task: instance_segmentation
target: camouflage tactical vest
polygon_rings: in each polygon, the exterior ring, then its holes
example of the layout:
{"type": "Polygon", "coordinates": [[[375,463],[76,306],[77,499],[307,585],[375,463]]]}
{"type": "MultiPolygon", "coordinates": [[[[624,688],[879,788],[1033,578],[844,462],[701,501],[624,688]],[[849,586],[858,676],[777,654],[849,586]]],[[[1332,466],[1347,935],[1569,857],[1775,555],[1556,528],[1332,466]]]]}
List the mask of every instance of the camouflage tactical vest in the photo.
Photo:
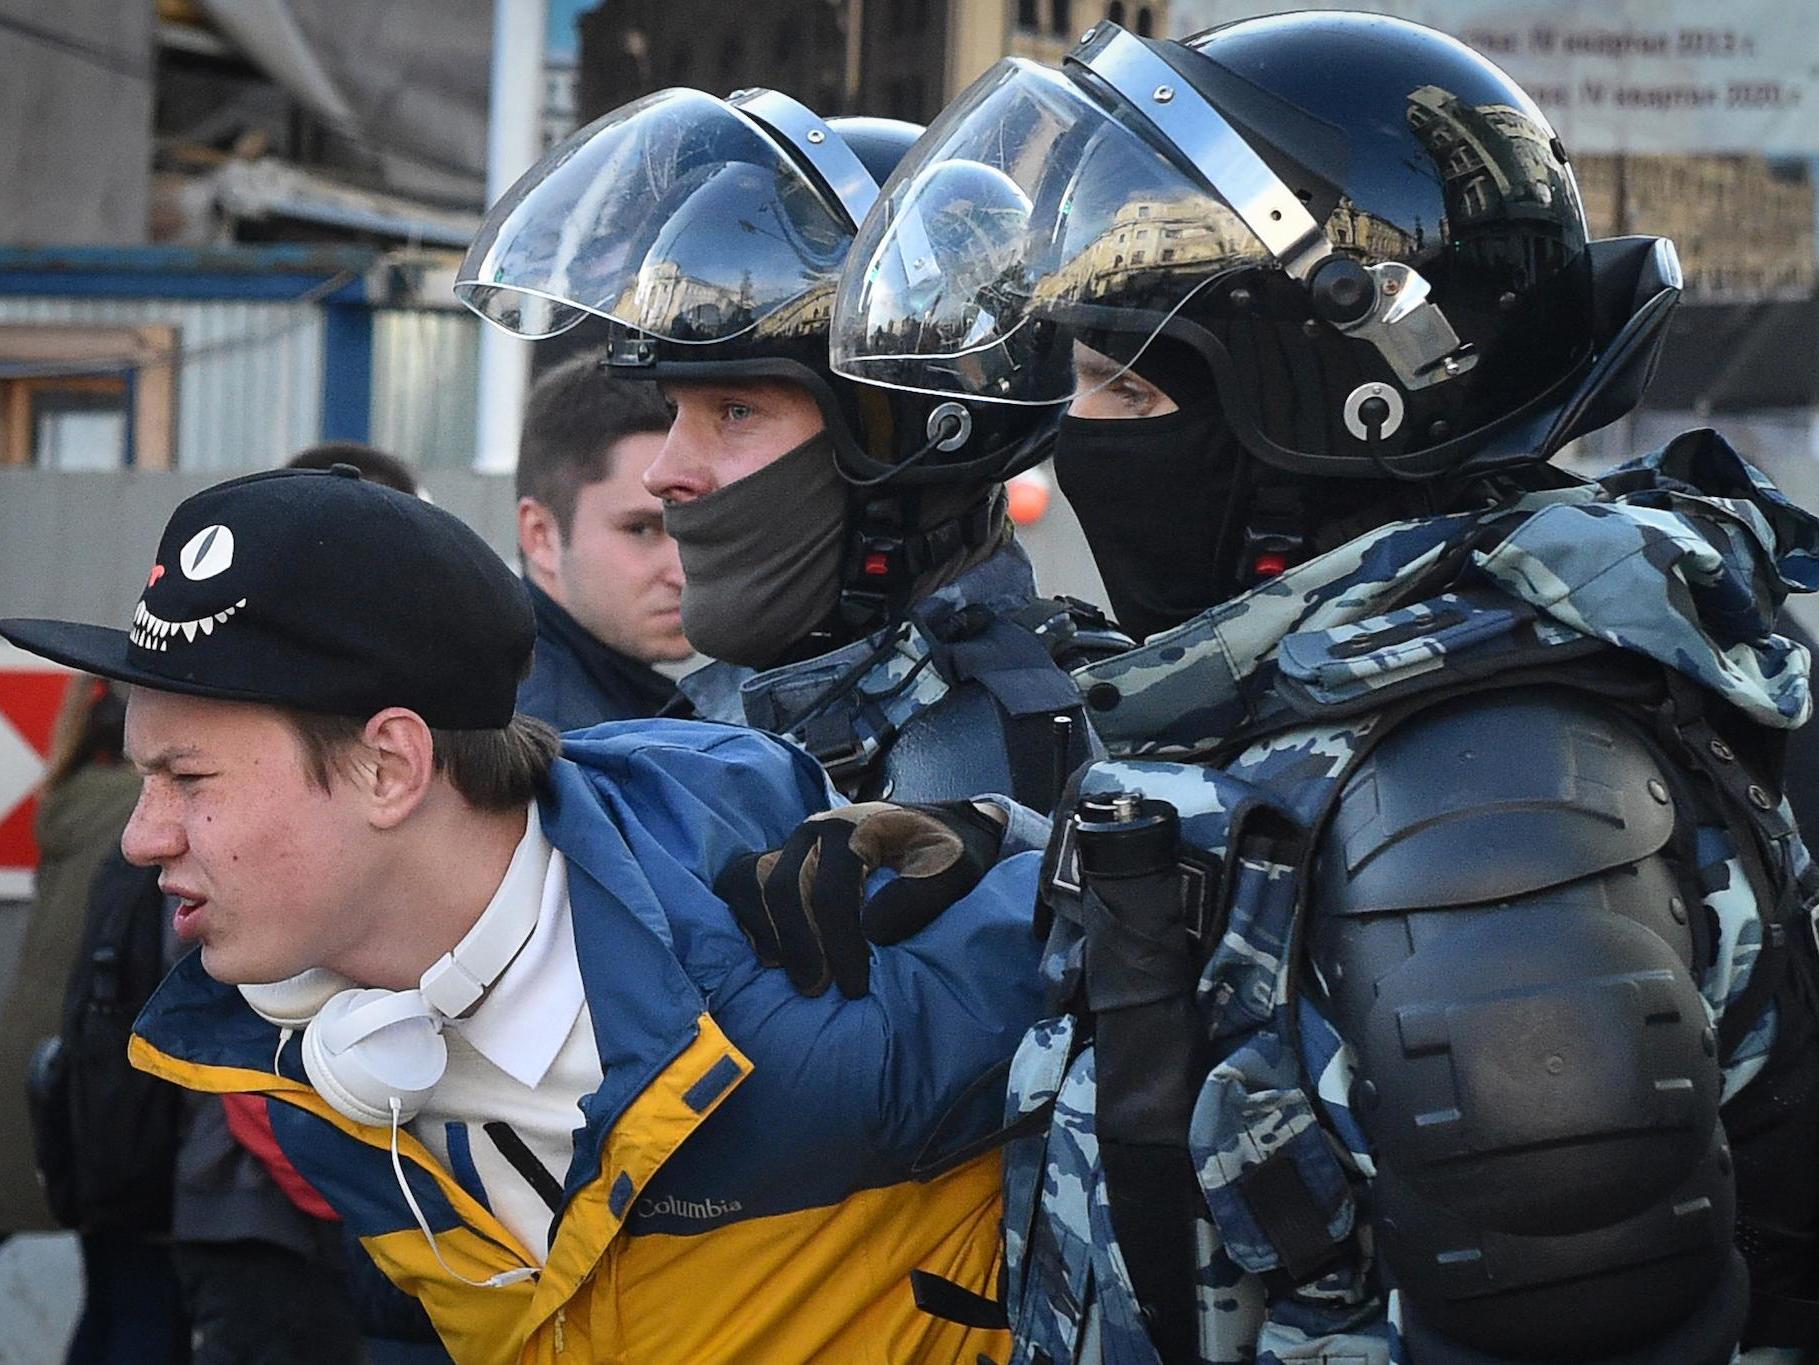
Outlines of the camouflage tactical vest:
{"type": "MultiPolygon", "coordinates": [[[[1647,717],[1672,755],[1691,766],[1709,745],[1697,697],[1718,695],[1756,724],[1787,730],[1809,713],[1806,651],[1773,633],[1766,617],[1787,591],[1819,588],[1819,528],[1709,432],[1698,432],[1596,484],[1538,492],[1490,510],[1384,526],[1125,654],[1076,673],[1112,757],[1083,774],[1079,795],[1136,790],[1177,808],[1202,963],[1193,995],[1213,1060],[1194,1103],[1188,1141],[1202,1196],[1194,1226],[1200,1361],[1385,1365],[1403,1361],[1396,1297],[1374,1274],[1369,1223],[1372,1154],[1350,1111],[1353,1057],[1295,975],[1313,840],[1346,776],[1388,728],[1432,699],[1538,676],[1599,692],[1601,669],[1621,651],[1666,683],[1647,717]],[[1273,1186],[1292,1171],[1300,1242],[1324,1236],[1337,1252],[1317,1276],[1300,1273],[1257,1177],[1269,1160],[1273,1186]]],[[[1012,1064],[1006,1184],[1007,1299],[1017,1365],[1158,1363],[1112,1222],[1096,1130],[1095,1052],[1086,1025],[1071,1011],[1033,1028],[1012,1064]]],[[[1733,1097],[1765,1064],[1776,1020],[1762,997],[1765,932],[1807,932],[1813,872],[1785,804],[1766,811],[1733,768],[1730,789],[1699,816],[1698,857],[1716,932],[1699,991],[1725,1041],[1724,1096],[1733,1097]]],[[[1044,968],[1057,1001],[1078,1002],[1087,922],[1105,909],[1082,883],[1070,839],[1052,846],[1045,898],[1055,917],[1044,968]]]]}
{"type": "Polygon", "coordinates": [[[1052,807],[1059,772],[1104,752],[1093,740],[1078,694],[1063,669],[1127,646],[1130,641],[1082,613],[1082,604],[1037,598],[1028,556],[1013,543],[915,604],[903,622],[828,653],[759,672],[717,662],[688,676],[679,684],[702,718],[746,725],[789,737],[818,759],[842,794],[858,800],[937,801],[997,790],[1039,810],[1052,807]],[[1064,713],[1074,720],[1066,755],[1058,753],[1053,718],[1064,713]]]}

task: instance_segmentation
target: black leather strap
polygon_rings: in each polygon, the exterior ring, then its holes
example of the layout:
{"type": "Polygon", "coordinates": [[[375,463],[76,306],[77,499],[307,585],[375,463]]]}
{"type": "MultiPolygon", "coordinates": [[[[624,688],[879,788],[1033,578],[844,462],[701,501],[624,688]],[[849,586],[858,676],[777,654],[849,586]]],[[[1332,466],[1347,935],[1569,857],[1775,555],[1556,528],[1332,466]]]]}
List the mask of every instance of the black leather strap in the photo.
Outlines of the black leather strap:
{"type": "Polygon", "coordinates": [[[933,1316],[977,1329],[1000,1330],[1008,1328],[1009,1322],[1005,1304],[999,1300],[989,1298],[934,1273],[918,1269],[909,1272],[915,1303],[920,1310],[933,1316]]]}
{"type": "Polygon", "coordinates": [[[1330,1236],[1315,1199],[1303,1181],[1291,1157],[1285,1152],[1278,1152],[1243,1174],[1235,1186],[1280,1258],[1293,1284],[1304,1284],[1337,1261],[1340,1249],[1330,1236]]]}

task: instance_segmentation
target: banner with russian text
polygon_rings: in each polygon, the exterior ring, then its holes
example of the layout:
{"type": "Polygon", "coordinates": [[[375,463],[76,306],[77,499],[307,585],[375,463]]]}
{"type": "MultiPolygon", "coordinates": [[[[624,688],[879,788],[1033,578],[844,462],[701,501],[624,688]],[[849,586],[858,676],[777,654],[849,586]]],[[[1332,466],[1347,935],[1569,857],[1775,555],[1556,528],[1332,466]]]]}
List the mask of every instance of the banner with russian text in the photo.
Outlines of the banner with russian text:
{"type": "Polygon", "coordinates": [[[1243,0],[1172,0],[1168,24],[1177,37],[1232,20],[1294,8],[1345,8],[1393,14],[1436,27],[1472,45],[1503,68],[1539,102],[1574,155],[1605,153],[1670,154],[1755,153],[1776,157],[1819,157],[1819,0],[1598,0],[1347,0],[1342,4],[1282,5],[1243,0]]]}

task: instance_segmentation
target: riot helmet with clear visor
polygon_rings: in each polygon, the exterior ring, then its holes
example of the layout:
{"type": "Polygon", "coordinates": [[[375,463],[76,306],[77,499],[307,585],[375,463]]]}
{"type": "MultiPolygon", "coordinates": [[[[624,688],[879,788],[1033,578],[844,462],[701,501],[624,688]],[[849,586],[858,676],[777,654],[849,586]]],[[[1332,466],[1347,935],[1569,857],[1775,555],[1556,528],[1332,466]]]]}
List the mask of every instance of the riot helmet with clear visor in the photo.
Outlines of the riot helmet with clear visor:
{"type": "Polygon", "coordinates": [[[490,211],[459,272],[454,292],[478,314],[520,336],[550,337],[593,317],[608,322],[608,364],[630,377],[678,381],[713,379],[787,380],[806,387],[821,409],[843,474],[861,484],[991,483],[1033,463],[1042,455],[1053,422],[916,396],[885,396],[832,375],[826,363],[832,294],[857,226],[875,199],[878,183],[921,131],[912,125],[877,119],[822,119],[776,90],[742,91],[725,100],[695,90],[673,89],[647,96],[603,117],[555,147],[490,211]]]}
{"type": "Polygon", "coordinates": [[[804,301],[824,292],[838,274],[852,230],[840,205],[740,105],[691,90],[665,90],[608,115],[557,145],[490,211],[461,268],[454,291],[482,316],[523,337],[546,337],[567,330],[592,313],[659,339],[686,344],[724,343],[758,329],[785,333],[804,324],[804,301]]]}
{"type": "Polygon", "coordinates": [[[1592,255],[1574,176],[1545,116],[1501,70],[1465,46],[1428,28],[1380,16],[1315,11],[1239,22],[1183,42],[1138,39],[1110,23],[1097,26],[1059,71],[1009,58],[979,80],[939,118],[885,186],[854,247],[835,302],[830,356],[835,372],[876,384],[1011,405],[1066,405],[1075,395],[1074,342],[1130,360],[1156,335],[1174,336],[1203,355],[1235,435],[1255,458],[1292,474],[1346,478],[1421,477],[1477,464],[1535,459],[1595,359],[1592,255]],[[1003,180],[977,232],[995,245],[964,268],[929,279],[950,219],[971,213],[981,183],[1003,180]]]}

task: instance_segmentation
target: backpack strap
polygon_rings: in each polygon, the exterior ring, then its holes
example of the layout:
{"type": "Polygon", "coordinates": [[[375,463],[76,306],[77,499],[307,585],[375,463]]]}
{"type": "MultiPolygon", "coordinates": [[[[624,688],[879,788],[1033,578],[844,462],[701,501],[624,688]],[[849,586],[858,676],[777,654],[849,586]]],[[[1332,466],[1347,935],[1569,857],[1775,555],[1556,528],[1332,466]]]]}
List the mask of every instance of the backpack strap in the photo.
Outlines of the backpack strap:
{"type": "Polygon", "coordinates": [[[164,976],[163,931],[168,919],[156,869],[133,867],[115,850],[104,860],[89,889],[81,943],[65,992],[60,1032],[65,1084],[42,1138],[67,1144],[45,1171],[63,1185],[49,1191],[60,1217],[90,1231],[168,1232],[183,1091],[132,1067],[126,1054],[134,1020],[164,976]]]}

